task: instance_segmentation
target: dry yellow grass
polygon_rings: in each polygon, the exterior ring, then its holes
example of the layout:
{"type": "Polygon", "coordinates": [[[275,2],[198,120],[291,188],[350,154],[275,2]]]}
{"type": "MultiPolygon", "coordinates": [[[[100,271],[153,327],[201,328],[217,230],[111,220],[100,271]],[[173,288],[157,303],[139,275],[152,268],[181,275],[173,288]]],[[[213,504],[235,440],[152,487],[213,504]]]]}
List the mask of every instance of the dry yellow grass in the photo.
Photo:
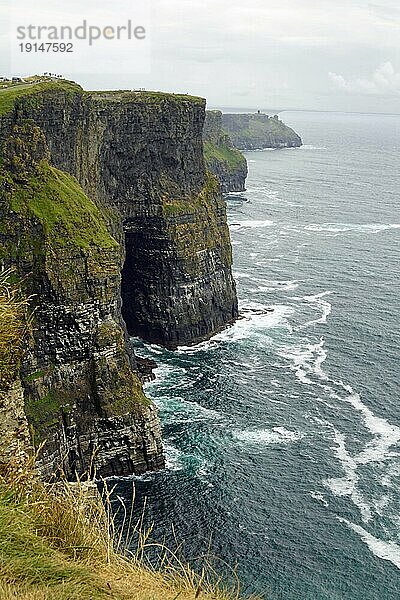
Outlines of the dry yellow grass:
{"type": "Polygon", "coordinates": [[[129,540],[120,536],[115,528],[108,493],[101,499],[95,486],[82,483],[71,485],[65,482],[51,485],[44,485],[36,479],[30,463],[25,469],[16,471],[11,468],[0,480],[0,599],[5,600],[16,598],[30,598],[34,600],[101,600],[105,599],[124,600],[232,600],[240,598],[239,587],[230,590],[216,580],[213,570],[209,568],[198,574],[171,552],[163,548],[164,559],[160,570],[156,571],[144,563],[143,558],[146,547],[150,545],[148,532],[140,532],[140,522],[132,523],[127,519],[127,531],[136,533],[137,542],[135,552],[125,552],[129,540]]]}
{"type": "MultiPolygon", "coordinates": [[[[150,545],[148,532],[142,532],[141,522],[134,523],[128,513],[119,534],[115,526],[108,492],[102,500],[93,484],[78,483],[73,485],[64,482],[47,486],[36,479],[34,469],[34,457],[23,464],[2,464],[0,475],[0,600],[236,600],[240,597],[239,588],[227,589],[221,580],[217,580],[211,567],[198,574],[171,552],[160,546],[163,559],[160,569],[156,571],[143,561],[146,547],[150,545]],[[137,542],[135,552],[127,552],[133,532],[137,542]]],[[[5,391],[18,371],[28,321],[26,301],[21,297],[18,286],[12,284],[12,272],[3,272],[0,276],[0,385],[5,391]]]]}
{"type": "Polygon", "coordinates": [[[27,328],[27,301],[21,295],[19,286],[13,283],[13,274],[11,270],[0,272],[0,389],[5,389],[13,380],[18,370],[22,353],[24,339],[27,328]]]}

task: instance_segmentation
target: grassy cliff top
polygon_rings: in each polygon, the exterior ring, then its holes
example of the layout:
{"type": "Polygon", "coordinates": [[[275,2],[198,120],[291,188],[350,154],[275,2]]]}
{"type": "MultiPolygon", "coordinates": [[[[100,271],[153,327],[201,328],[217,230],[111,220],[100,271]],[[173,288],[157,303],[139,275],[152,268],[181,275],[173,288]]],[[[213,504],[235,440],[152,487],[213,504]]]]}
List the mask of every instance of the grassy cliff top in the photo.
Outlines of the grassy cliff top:
{"type": "Polygon", "coordinates": [[[67,92],[77,92],[79,93],[83,91],[79,85],[73,82],[65,80],[54,81],[50,80],[38,80],[32,77],[31,80],[26,82],[11,84],[0,87],[0,116],[8,113],[12,111],[15,105],[15,101],[21,98],[32,96],[40,93],[60,90],[67,92]]]}
{"type": "Polygon", "coordinates": [[[222,115],[223,126],[230,136],[234,145],[241,150],[274,147],[286,144],[290,146],[298,146],[302,145],[302,141],[299,135],[277,117],[271,117],[263,113],[245,114],[227,114],[222,115]]]}
{"type": "Polygon", "coordinates": [[[242,166],[246,163],[246,159],[240,151],[233,147],[218,145],[208,141],[204,141],[204,157],[207,164],[211,164],[214,161],[225,163],[228,169],[233,169],[242,166]]]}
{"type": "Polygon", "coordinates": [[[50,166],[44,161],[38,166],[38,172],[23,183],[17,184],[9,179],[9,175],[0,175],[0,183],[4,180],[9,182],[12,187],[12,192],[9,199],[10,207],[13,211],[22,214],[33,214],[43,226],[48,241],[54,246],[73,246],[84,249],[94,246],[106,249],[118,246],[117,242],[110,235],[100,210],[86,195],[75,178],[50,166]]]}
{"type": "Polygon", "coordinates": [[[59,91],[80,93],[86,97],[92,98],[99,101],[124,103],[135,102],[142,102],[154,104],[158,104],[166,101],[173,102],[177,104],[185,103],[189,103],[205,107],[206,102],[203,98],[186,94],[177,94],[155,91],[114,90],[94,91],[84,91],[80,85],[64,79],[56,80],[34,76],[34,77],[25,78],[23,82],[7,82],[0,85],[0,116],[8,113],[12,111],[16,100],[44,92],[59,91]]]}
{"type": "Polygon", "coordinates": [[[96,491],[81,484],[71,487],[66,484],[52,487],[40,485],[21,468],[17,474],[10,473],[0,478],[0,598],[6,600],[126,600],[239,600],[238,592],[221,589],[210,581],[212,574],[204,572],[202,576],[197,575],[165,549],[163,572],[157,572],[145,564],[141,557],[150,543],[143,531],[139,538],[137,551],[129,558],[121,554],[128,539],[118,538],[111,517],[109,503],[106,498],[107,512],[102,506],[96,491]]]}
{"type": "Polygon", "coordinates": [[[206,100],[200,97],[184,94],[177,94],[155,91],[141,91],[119,90],[111,90],[109,91],[90,91],[86,92],[86,95],[100,101],[111,102],[120,102],[124,103],[133,102],[139,102],[160,103],[164,101],[172,101],[179,104],[183,102],[187,102],[205,107],[206,100]]]}

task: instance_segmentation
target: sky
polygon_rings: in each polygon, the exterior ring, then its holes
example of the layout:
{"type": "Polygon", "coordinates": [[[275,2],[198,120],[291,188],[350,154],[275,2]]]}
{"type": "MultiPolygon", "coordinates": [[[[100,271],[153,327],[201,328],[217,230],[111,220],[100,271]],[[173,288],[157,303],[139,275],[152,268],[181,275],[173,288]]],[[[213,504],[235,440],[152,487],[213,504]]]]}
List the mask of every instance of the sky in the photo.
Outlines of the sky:
{"type": "MultiPolygon", "coordinates": [[[[79,73],[68,65],[62,67],[63,74],[76,80],[88,89],[104,89],[141,88],[189,93],[206,97],[210,106],[243,108],[333,110],[400,113],[400,3],[396,0],[377,0],[373,2],[358,0],[161,0],[113,0],[112,4],[107,0],[69,0],[67,9],[64,2],[51,0],[52,14],[48,19],[54,18],[54,9],[65,23],[78,22],[84,17],[94,22],[104,14],[122,22],[129,18],[138,23],[142,19],[146,20],[148,56],[137,56],[131,47],[114,45],[107,72],[101,66],[107,64],[92,52],[79,61],[79,73]],[[143,16],[151,4],[151,14],[143,16]]],[[[5,25],[0,34],[0,71],[7,75],[10,68],[8,53],[10,34],[5,25]]],[[[44,24],[50,0],[35,0],[34,9],[44,24]]],[[[46,69],[45,57],[38,55],[32,58],[32,68],[41,73],[46,69]]],[[[0,1],[0,23],[6,23],[11,5],[5,0],[0,1]]],[[[20,15],[24,0],[14,0],[20,15]]],[[[12,68],[20,71],[23,67],[14,61],[12,68]]]]}

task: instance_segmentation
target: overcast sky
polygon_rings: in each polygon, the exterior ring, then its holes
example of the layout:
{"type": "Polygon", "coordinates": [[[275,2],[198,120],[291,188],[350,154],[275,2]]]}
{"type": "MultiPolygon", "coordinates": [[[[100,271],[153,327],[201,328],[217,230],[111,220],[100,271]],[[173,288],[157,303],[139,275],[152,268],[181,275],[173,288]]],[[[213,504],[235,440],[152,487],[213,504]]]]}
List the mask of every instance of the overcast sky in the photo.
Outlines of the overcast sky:
{"type": "MultiPolygon", "coordinates": [[[[152,53],[151,67],[149,74],[120,73],[117,63],[113,74],[102,74],[98,64],[87,63],[87,73],[74,77],[87,88],[144,88],[197,94],[207,97],[209,105],[256,108],[341,110],[375,112],[400,112],[400,6],[397,0],[377,0],[373,2],[358,0],[151,0],[153,14],[150,22],[152,53]]],[[[89,0],[85,3],[70,0],[68,4],[69,16],[76,9],[77,16],[84,18],[82,4],[86,5],[89,18],[110,5],[109,0],[89,0]]],[[[130,17],[134,19],[134,10],[137,0],[129,0],[133,15],[127,14],[126,0],[114,0],[112,4],[113,13],[123,21],[130,17]]],[[[5,52],[0,53],[0,63],[3,71],[7,69],[5,52]]],[[[44,71],[40,56],[37,65],[37,71],[44,71]]],[[[44,0],[38,0],[34,5],[39,7],[44,0]]],[[[2,36],[2,45],[6,43],[8,37],[2,36]]],[[[7,8],[3,1],[3,16],[7,8]]]]}

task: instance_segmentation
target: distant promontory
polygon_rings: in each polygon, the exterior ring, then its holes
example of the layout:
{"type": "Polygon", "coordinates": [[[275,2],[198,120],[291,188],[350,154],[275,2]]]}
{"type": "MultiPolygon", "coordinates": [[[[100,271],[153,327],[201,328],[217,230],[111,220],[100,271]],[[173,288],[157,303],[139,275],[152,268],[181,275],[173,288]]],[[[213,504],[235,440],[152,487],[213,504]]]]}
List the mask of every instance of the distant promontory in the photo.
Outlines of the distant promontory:
{"type": "Polygon", "coordinates": [[[253,150],[271,148],[290,148],[299,147],[303,144],[300,136],[291,128],[282,122],[277,115],[272,117],[262,113],[256,113],[252,114],[223,114],[222,119],[223,128],[229,136],[234,146],[240,150],[253,150]]]}

